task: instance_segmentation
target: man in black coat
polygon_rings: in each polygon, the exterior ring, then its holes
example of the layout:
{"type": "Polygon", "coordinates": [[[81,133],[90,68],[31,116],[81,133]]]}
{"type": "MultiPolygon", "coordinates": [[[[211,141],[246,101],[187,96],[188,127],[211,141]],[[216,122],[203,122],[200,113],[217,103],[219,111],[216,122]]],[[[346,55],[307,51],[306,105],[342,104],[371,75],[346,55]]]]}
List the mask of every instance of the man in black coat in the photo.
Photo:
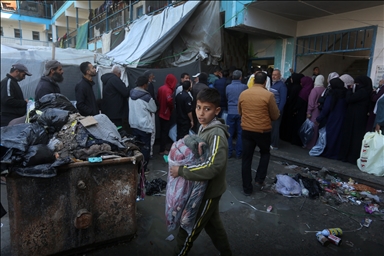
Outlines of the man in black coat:
{"type": "Polygon", "coordinates": [[[194,111],[194,109],[192,109],[192,98],[191,98],[189,93],[191,86],[191,85],[190,81],[185,81],[182,83],[183,89],[183,91],[182,91],[176,95],[176,102],[177,124],[177,140],[178,140],[189,134],[189,130],[194,126],[193,116],[192,115],[192,111],[194,111]]]}
{"type": "Polygon", "coordinates": [[[60,88],[58,84],[64,80],[63,74],[63,70],[62,66],[60,62],[56,60],[49,60],[45,65],[45,69],[44,74],[41,78],[39,82],[35,91],[35,101],[39,100],[42,97],[47,94],[54,93],[61,93],[60,88]]]}
{"type": "Polygon", "coordinates": [[[101,80],[103,84],[103,98],[101,108],[102,113],[108,116],[109,119],[117,126],[123,126],[123,120],[128,120],[128,99],[130,90],[120,78],[122,73],[121,67],[117,65],[114,65],[111,72],[101,76],[101,80]]]}
{"type": "Polygon", "coordinates": [[[91,116],[99,114],[99,110],[95,96],[92,87],[95,83],[93,82],[92,77],[96,76],[96,70],[94,66],[89,62],[84,62],[80,64],[80,69],[83,74],[83,76],[80,81],[76,85],[75,89],[76,101],[76,106],[82,116],[91,116]]]}
{"type": "Polygon", "coordinates": [[[21,117],[26,114],[26,107],[28,100],[24,99],[23,93],[18,83],[19,82],[25,79],[25,76],[31,76],[31,73],[29,73],[27,68],[22,64],[17,63],[17,64],[12,65],[10,72],[1,82],[1,102],[0,111],[1,127],[7,126],[9,122],[13,119],[21,117]]]}

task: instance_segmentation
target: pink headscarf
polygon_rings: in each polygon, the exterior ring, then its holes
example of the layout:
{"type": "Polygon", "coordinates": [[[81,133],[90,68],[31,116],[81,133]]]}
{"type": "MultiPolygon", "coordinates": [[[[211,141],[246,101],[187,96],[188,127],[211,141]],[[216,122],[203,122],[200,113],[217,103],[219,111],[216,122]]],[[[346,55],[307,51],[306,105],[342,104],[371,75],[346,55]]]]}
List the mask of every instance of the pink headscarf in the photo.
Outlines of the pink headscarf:
{"type": "Polygon", "coordinates": [[[302,99],[307,102],[308,100],[309,95],[314,86],[313,83],[313,81],[311,77],[306,76],[302,78],[301,81],[302,88],[298,96],[302,99]]]}

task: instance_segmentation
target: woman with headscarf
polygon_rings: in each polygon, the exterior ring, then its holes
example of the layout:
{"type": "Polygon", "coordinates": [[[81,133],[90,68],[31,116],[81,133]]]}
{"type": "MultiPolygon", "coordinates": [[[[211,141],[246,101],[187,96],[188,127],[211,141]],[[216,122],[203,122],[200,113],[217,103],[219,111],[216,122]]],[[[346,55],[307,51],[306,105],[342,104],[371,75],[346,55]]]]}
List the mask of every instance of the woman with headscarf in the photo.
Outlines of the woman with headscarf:
{"type": "MultiPolygon", "coordinates": [[[[311,120],[313,122],[315,122],[320,113],[320,111],[318,108],[318,100],[325,89],[324,84],[324,77],[323,75],[319,75],[315,77],[314,88],[312,89],[308,99],[307,116],[307,118],[311,120]]],[[[306,148],[308,149],[312,149],[312,147],[316,144],[318,137],[318,126],[314,124],[314,134],[311,140],[307,144],[306,148]]]]}
{"type": "Polygon", "coordinates": [[[354,81],[355,85],[350,81],[352,77],[348,78],[345,84],[348,88],[346,95],[347,108],[343,128],[341,148],[339,159],[344,162],[348,162],[356,165],[360,155],[361,145],[365,132],[368,115],[368,109],[370,102],[370,94],[372,90],[372,82],[370,78],[366,76],[359,76],[354,81]]]}
{"type": "Polygon", "coordinates": [[[284,108],[282,119],[280,127],[280,139],[287,141],[291,141],[292,140],[293,128],[293,114],[294,114],[293,110],[296,104],[301,88],[300,81],[304,76],[303,74],[293,73],[292,74],[289,80],[288,78],[286,82],[287,88],[287,100],[285,105],[284,108]]]}
{"type": "Polygon", "coordinates": [[[331,89],[328,96],[326,97],[323,108],[320,114],[316,119],[315,125],[317,125],[326,119],[326,146],[322,154],[322,156],[333,159],[338,159],[338,155],[340,150],[341,138],[341,130],[343,123],[345,115],[346,109],[346,103],[345,98],[347,89],[344,86],[343,81],[339,78],[335,78],[330,81],[330,85],[331,89]]]}
{"type": "Polygon", "coordinates": [[[308,98],[310,93],[313,88],[313,81],[311,77],[306,76],[302,78],[301,77],[300,83],[302,88],[299,93],[297,98],[296,103],[293,109],[293,128],[292,139],[291,143],[295,145],[302,146],[304,146],[303,145],[299,136],[299,132],[301,125],[305,122],[306,118],[306,114],[308,103],[308,98]]]}
{"type": "Polygon", "coordinates": [[[374,108],[375,115],[376,115],[374,123],[375,125],[375,131],[378,132],[381,130],[382,134],[384,134],[384,95],[382,95],[377,101],[374,108]]]}
{"type": "Polygon", "coordinates": [[[384,95],[384,74],[382,78],[379,82],[379,83],[374,89],[371,93],[371,99],[369,109],[369,115],[366,128],[366,132],[372,132],[375,127],[374,121],[376,117],[376,114],[374,113],[374,109],[379,98],[383,95],[384,95]]]}

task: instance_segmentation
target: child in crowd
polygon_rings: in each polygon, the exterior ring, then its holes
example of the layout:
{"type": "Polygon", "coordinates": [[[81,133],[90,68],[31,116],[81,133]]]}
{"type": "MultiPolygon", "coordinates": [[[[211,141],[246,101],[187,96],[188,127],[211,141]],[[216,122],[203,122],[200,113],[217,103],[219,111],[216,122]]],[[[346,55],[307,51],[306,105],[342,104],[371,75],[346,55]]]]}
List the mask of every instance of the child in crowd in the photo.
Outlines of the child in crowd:
{"type": "Polygon", "coordinates": [[[186,166],[174,166],[170,168],[170,175],[175,178],[181,176],[188,180],[202,181],[203,180],[209,180],[208,185],[197,215],[195,224],[190,235],[184,229],[180,228],[176,239],[177,243],[175,250],[175,255],[187,255],[193,244],[202,230],[204,229],[211,239],[215,247],[220,251],[220,255],[232,255],[227,235],[222,223],[219,212],[219,202],[222,195],[226,189],[226,176],[228,149],[228,136],[227,127],[222,119],[215,118],[220,112],[220,94],[215,88],[205,88],[197,94],[196,115],[198,120],[201,125],[197,134],[210,145],[210,155],[206,161],[198,165],[186,166]]]}

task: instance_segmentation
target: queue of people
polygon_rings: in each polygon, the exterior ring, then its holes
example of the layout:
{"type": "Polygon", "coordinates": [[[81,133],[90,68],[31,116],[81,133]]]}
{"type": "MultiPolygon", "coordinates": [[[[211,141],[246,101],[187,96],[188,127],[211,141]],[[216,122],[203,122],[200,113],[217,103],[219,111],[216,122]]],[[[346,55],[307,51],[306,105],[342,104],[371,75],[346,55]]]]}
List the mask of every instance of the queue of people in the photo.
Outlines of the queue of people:
{"type": "MultiPolygon", "coordinates": [[[[316,143],[320,127],[326,127],[326,144],[322,156],[356,164],[364,134],[368,131],[384,131],[384,76],[377,87],[373,87],[371,79],[366,76],[352,77],[346,74],[340,76],[334,72],[328,75],[327,84],[318,67],[314,68],[312,77],[292,72],[291,76],[285,80],[279,69],[264,71],[257,69],[249,79],[244,79],[242,71],[235,69],[231,72],[216,68],[214,74],[209,75],[204,72],[195,74],[193,84],[188,73],[181,74],[179,86],[176,77],[172,74],[167,75],[163,85],[156,92],[153,85],[154,77],[152,70],[147,70],[142,76],[138,77],[134,88],[128,88],[121,79],[122,67],[115,65],[110,73],[104,74],[101,78],[103,85],[103,98],[99,106],[92,88],[97,69],[89,62],[82,62],[79,67],[83,75],[75,88],[76,106],[81,115],[88,116],[104,113],[116,126],[129,127],[129,132],[143,143],[140,147],[144,157],[144,169],[148,171],[147,167],[153,151],[156,112],[160,120],[160,155],[168,155],[166,145],[171,123],[172,112],[176,111],[177,129],[177,139],[181,139],[192,130],[209,143],[211,155],[205,162],[197,166],[173,166],[170,170],[170,175],[175,178],[179,176],[192,180],[210,180],[199,211],[199,215],[192,236],[180,227],[175,254],[188,252],[200,232],[204,228],[222,255],[231,255],[228,239],[219,214],[219,201],[226,188],[225,176],[227,160],[235,154],[236,158],[241,160],[242,187],[244,195],[248,196],[252,194],[254,189],[262,191],[267,173],[271,150],[278,150],[280,138],[310,150],[316,143]],[[314,123],[314,135],[311,141],[304,146],[298,132],[307,118],[314,123]],[[257,145],[260,149],[260,159],[254,179],[251,170],[254,151],[257,145]]],[[[26,113],[27,99],[25,99],[18,83],[31,74],[23,64],[15,64],[1,82],[1,126],[7,126],[12,119],[23,117],[26,113]]],[[[44,73],[37,86],[34,99],[39,99],[50,93],[60,93],[59,83],[63,81],[63,69],[60,62],[53,60],[46,63],[44,73]]]]}

